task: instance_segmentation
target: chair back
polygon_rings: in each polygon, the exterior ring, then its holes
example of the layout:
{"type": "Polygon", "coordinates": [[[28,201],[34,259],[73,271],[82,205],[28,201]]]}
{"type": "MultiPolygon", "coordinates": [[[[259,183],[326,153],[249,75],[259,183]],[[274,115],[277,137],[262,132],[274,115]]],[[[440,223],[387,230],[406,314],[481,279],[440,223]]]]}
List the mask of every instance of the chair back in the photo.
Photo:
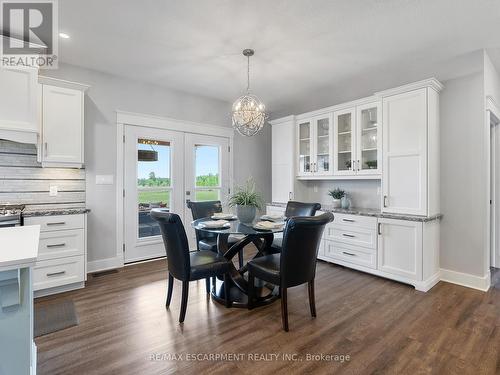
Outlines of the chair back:
{"type": "Polygon", "coordinates": [[[293,217],[288,220],[284,231],[283,238],[280,262],[281,287],[293,287],[313,280],[315,276],[316,264],[316,260],[322,235],[326,224],[332,221],[334,217],[332,213],[328,212],[318,216],[306,217],[293,217]]]}
{"type": "MultiPolygon", "coordinates": [[[[211,217],[215,213],[222,212],[222,206],[221,201],[203,201],[199,202],[189,201],[187,205],[191,210],[193,220],[195,220],[207,217],[211,217]]],[[[213,233],[203,231],[195,230],[197,247],[200,240],[204,240],[211,239],[213,240],[217,238],[217,235],[213,233]]]]}
{"type": "Polygon", "coordinates": [[[318,203],[306,203],[294,201],[288,201],[285,212],[285,217],[289,218],[297,216],[314,216],[316,213],[316,211],[321,209],[321,205],[318,203]]]}
{"type": "Polygon", "coordinates": [[[190,261],[188,239],[183,225],[179,215],[169,212],[165,209],[153,209],[151,212],[151,217],[159,223],[160,228],[166,252],[169,272],[176,279],[188,282],[190,274],[190,261]]]}

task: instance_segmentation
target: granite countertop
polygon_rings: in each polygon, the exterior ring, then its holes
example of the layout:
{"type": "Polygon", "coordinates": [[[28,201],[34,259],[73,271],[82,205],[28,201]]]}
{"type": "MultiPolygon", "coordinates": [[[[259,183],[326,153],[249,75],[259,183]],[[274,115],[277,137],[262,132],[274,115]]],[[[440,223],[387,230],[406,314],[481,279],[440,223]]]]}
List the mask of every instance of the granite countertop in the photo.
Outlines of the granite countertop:
{"type": "MultiPolygon", "coordinates": [[[[435,220],[439,220],[443,215],[442,214],[438,214],[430,216],[421,216],[415,215],[401,214],[383,213],[380,209],[364,208],[352,207],[348,209],[336,208],[330,205],[321,205],[321,211],[326,211],[334,213],[354,215],[364,216],[393,219],[413,221],[420,222],[427,222],[435,220]]],[[[286,208],[286,203],[271,202],[266,205],[272,206],[286,208]]]]}
{"type": "Polygon", "coordinates": [[[25,217],[48,216],[63,215],[72,215],[88,213],[90,212],[90,209],[83,207],[77,207],[73,208],[55,208],[33,209],[27,209],[23,210],[22,216],[25,217]]]}

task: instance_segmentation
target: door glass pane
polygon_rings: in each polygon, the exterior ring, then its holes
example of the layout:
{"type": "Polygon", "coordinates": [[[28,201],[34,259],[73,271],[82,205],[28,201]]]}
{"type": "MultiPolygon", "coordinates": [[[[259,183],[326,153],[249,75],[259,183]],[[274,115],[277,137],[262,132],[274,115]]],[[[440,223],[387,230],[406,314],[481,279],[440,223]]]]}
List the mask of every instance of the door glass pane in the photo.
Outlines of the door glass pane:
{"type": "Polygon", "coordinates": [[[317,172],[325,172],[329,171],[330,141],[330,127],[329,118],[320,119],[316,122],[317,126],[317,172]]]}
{"type": "Polygon", "coordinates": [[[361,111],[361,159],[361,169],[366,170],[373,169],[377,169],[377,154],[378,118],[377,107],[373,107],[361,111]]]}
{"type": "Polygon", "coordinates": [[[338,123],[338,132],[337,136],[338,148],[337,155],[338,153],[338,170],[350,170],[352,165],[352,118],[351,113],[344,113],[346,114],[339,115],[337,119],[338,123]]]}
{"type": "Polygon", "coordinates": [[[219,171],[220,167],[220,150],[218,146],[204,145],[195,145],[195,172],[196,176],[194,198],[195,201],[201,201],[220,200],[220,189],[210,189],[210,187],[220,187],[220,175],[219,171]]]}
{"type": "Polygon", "coordinates": [[[299,124],[299,172],[310,172],[310,146],[311,142],[310,135],[310,123],[308,122],[303,123],[299,124]]]}
{"type": "Polygon", "coordinates": [[[151,209],[160,207],[167,208],[171,207],[170,201],[172,184],[170,172],[171,149],[170,142],[148,139],[139,139],[137,145],[137,180],[138,202],[138,237],[141,238],[160,235],[160,230],[157,222],[152,219],[150,215],[151,209]]]}

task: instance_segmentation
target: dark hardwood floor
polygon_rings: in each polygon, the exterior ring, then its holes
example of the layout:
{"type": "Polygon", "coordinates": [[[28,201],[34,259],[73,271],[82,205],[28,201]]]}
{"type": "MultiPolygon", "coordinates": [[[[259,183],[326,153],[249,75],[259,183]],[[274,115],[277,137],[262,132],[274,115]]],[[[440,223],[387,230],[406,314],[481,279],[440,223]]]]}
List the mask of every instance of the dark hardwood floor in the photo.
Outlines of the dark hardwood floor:
{"type": "Polygon", "coordinates": [[[306,285],[291,289],[288,293],[290,332],[281,331],[280,302],[256,310],[228,309],[207,298],[204,281],[190,283],[189,300],[185,324],[178,324],[181,282],[176,283],[170,310],[165,310],[166,280],[166,266],[163,260],[123,268],[117,273],[90,278],[85,289],[37,300],[37,303],[48,303],[55,299],[71,299],[75,302],[80,325],[38,338],[38,374],[208,374],[213,373],[272,374],[284,373],[351,374],[500,374],[500,284],[486,293],[442,282],[427,293],[418,292],[409,286],[322,262],[318,263],[316,283],[317,319],[310,318],[306,285]],[[187,355],[199,354],[242,354],[242,360],[187,360],[187,355]],[[349,361],[307,360],[308,355],[349,355],[349,361]],[[269,355],[253,361],[249,354],[269,355]],[[182,355],[183,361],[173,359],[174,355],[182,355]],[[278,360],[272,360],[270,354],[278,354],[278,360]]]}

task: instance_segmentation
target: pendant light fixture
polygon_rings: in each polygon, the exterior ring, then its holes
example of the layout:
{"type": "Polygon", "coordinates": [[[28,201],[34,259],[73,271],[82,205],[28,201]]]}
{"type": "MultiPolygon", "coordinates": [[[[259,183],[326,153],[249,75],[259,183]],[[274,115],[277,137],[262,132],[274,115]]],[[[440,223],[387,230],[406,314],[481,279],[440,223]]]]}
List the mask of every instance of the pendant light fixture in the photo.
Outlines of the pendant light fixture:
{"type": "Polygon", "coordinates": [[[254,55],[254,50],[250,49],[243,50],[243,55],[247,57],[247,87],[246,94],[237,99],[232,106],[232,125],[241,135],[248,136],[252,136],[258,133],[263,127],[267,118],[264,104],[260,101],[258,97],[250,93],[250,57],[254,55]]]}

